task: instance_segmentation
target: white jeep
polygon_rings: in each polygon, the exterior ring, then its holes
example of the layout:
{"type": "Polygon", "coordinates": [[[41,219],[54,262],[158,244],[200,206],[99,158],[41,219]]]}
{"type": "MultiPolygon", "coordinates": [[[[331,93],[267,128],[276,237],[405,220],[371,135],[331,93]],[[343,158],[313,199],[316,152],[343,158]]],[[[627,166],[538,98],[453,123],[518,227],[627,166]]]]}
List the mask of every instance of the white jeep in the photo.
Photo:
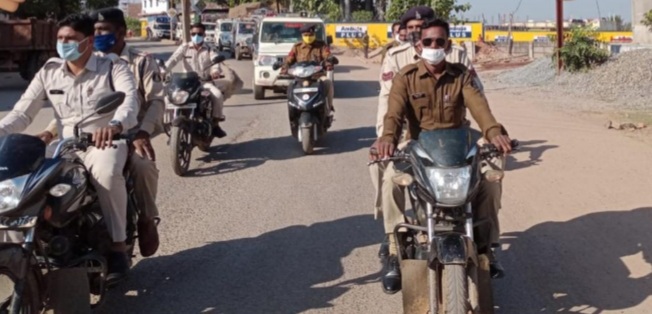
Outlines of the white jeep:
{"type": "MultiPolygon", "coordinates": [[[[277,79],[280,70],[273,70],[272,65],[278,61],[284,61],[293,46],[302,40],[300,29],[307,24],[315,25],[315,31],[317,39],[327,42],[330,46],[332,42],[332,38],[326,35],[324,21],[318,18],[290,17],[265,17],[260,23],[253,38],[254,53],[253,57],[254,69],[253,83],[254,91],[254,98],[258,100],[264,99],[266,90],[273,90],[276,92],[283,93],[287,91],[287,87],[292,81],[288,79],[277,79]]],[[[332,73],[329,73],[329,77],[332,77],[332,73]]]]}

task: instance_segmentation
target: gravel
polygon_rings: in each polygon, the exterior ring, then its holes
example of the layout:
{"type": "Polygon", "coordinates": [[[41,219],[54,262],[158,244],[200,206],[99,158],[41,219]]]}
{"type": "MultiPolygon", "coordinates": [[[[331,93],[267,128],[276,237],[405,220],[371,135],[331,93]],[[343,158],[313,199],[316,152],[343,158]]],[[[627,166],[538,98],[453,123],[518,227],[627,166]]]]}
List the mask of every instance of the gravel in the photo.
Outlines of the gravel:
{"type": "Polygon", "coordinates": [[[541,87],[545,89],[608,102],[609,106],[621,109],[652,109],[652,49],[640,49],[621,53],[604,64],[585,73],[565,73],[557,78],[552,60],[548,58],[538,59],[525,66],[502,73],[496,77],[498,82],[513,87],[541,87]]]}

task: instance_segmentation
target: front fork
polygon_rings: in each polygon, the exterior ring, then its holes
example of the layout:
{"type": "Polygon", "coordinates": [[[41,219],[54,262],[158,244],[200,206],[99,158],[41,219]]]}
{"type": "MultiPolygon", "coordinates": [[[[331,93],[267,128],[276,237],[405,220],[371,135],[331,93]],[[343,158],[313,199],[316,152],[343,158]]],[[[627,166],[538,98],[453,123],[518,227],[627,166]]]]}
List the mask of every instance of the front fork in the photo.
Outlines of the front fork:
{"type": "Polygon", "coordinates": [[[28,272],[30,269],[30,261],[34,243],[33,244],[34,238],[35,228],[30,228],[25,234],[25,240],[22,246],[23,250],[23,256],[19,271],[19,276],[23,279],[18,279],[14,286],[14,293],[13,291],[11,306],[9,310],[9,314],[19,314],[22,303],[23,294],[28,276],[28,272]]]}

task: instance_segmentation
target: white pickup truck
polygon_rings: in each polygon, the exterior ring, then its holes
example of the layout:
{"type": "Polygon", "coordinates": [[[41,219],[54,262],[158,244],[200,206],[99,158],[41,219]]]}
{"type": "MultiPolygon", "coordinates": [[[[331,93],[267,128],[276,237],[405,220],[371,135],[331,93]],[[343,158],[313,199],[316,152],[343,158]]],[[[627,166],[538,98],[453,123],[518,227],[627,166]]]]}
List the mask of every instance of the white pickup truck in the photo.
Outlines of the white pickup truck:
{"type": "MultiPolygon", "coordinates": [[[[280,70],[273,70],[272,66],[276,62],[285,59],[294,45],[302,40],[300,28],[307,24],[315,25],[315,30],[317,39],[325,41],[330,45],[332,42],[332,38],[326,35],[325,26],[323,20],[316,18],[292,17],[265,17],[260,23],[253,38],[254,53],[253,57],[254,67],[254,76],[253,80],[254,94],[254,98],[258,100],[264,99],[266,90],[273,90],[277,92],[286,92],[291,80],[285,79],[277,79],[280,70]]],[[[328,74],[332,77],[332,73],[328,74]]]]}

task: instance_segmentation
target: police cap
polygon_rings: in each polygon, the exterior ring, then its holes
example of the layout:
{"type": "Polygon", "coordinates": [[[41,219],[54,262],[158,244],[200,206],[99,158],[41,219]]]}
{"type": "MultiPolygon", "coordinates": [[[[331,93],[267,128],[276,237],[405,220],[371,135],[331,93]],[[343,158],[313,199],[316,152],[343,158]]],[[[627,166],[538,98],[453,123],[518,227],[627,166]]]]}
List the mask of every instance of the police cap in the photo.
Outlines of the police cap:
{"type": "Polygon", "coordinates": [[[118,27],[122,27],[126,28],[126,22],[123,11],[117,8],[105,8],[92,12],[91,17],[97,22],[105,22],[110,23],[118,27]]]}
{"type": "Polygon", "coordinates": [[[435,13],[433,9],[427,6],[415,6],[408,10],[401,18],[401,24],[406,26],[408,22],[412,20],[426,20],[435,18],[435,13]]]}
{"type": "Polygon", "coordinates": [[[310,33],[314,32],[314,30],[315,26],[311,24],[306,24],[300,28],[300,32],[303,33],[310,33]]]}

